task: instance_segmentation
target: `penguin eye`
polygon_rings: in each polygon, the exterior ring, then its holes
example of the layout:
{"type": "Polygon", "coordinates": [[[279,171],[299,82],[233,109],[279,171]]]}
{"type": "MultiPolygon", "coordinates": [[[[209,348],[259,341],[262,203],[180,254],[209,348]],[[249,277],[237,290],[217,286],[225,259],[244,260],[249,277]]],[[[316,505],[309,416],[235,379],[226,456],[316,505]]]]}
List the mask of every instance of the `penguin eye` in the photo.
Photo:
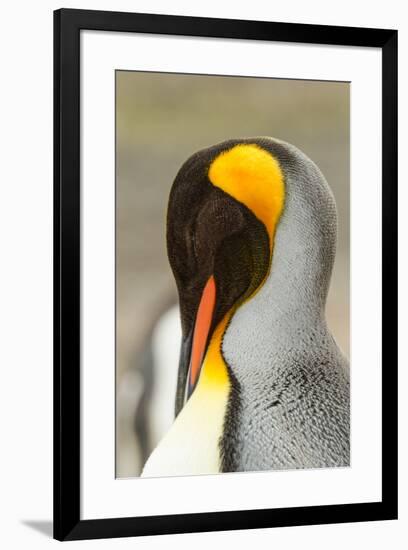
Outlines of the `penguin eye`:
{"type": "Polygon", "coordinates": [[[183,262],[184,268],[188,266],[190,272],[193,273],[197,268],[197,263],[198,259],[197,248],[196,225],[195,220],[186,226],[184,233],[184,239],[187,255],[186,262],[183,262]]]}
{"type": "Polygon", "coordinates": [[[190,236],[192,250],[194,257],[197,261],[197,244],[195,232],[195,228],[191,233],[191,238],[190,236]]]}

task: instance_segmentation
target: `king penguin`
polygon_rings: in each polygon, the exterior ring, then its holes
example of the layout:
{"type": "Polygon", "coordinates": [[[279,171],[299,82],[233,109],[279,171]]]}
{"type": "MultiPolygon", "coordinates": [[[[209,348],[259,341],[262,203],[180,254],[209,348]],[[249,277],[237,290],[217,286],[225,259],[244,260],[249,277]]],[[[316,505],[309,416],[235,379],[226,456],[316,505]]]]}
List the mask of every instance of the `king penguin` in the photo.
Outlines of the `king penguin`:
{"type": "Polygon", "coordinates": [[[142,473],[144,477],[308,468],[344,467],[349,465],[350,444],[349,427],[349,365],[330,332],[325,317],[325,307],[335,255],[337,235],[337,215],[334,197],[321,171],[307,156],[294,146],[276,139],[263,137],[230,140],[197,152],[186,161],[178,172],[170,193],[167,217],[167,249],[179,296],[182,333],[174,423],[147,460],[142,473]]]}

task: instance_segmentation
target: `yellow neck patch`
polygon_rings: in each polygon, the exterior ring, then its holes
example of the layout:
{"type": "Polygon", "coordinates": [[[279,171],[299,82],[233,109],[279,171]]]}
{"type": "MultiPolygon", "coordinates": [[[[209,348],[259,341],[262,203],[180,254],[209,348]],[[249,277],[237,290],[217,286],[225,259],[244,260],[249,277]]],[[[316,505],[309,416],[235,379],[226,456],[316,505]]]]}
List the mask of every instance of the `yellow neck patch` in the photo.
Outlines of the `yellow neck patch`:
{"type": "Polygon", "coordinates": [[[239,144],[220,154],[210,165],[208,176],[211,183],[243,204],[263,223],[268,232],[271,249],[273,245],[273,239],[277,223],[283,208],[284,200],[284,177],[278,162],[271,154],[255,144],[239,144]]]}

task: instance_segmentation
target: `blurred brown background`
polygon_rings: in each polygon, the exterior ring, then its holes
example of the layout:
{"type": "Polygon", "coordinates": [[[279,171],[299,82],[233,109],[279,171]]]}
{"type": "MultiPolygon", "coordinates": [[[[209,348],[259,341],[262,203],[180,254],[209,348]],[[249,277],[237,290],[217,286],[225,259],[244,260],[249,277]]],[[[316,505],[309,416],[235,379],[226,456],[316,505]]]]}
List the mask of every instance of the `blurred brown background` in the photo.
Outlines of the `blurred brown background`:
{"type": "Polygon", "coordinates": [[[230,138],[268,135],[292,143],[305,152],[322,170],[336,197],[339,217],[338,249],[327,307],[328,323],[344,354],[349,355],[349,83],[189,75],[116,71],[116,242],[117,260],[116,273],[117,321],[116,344],[116,477],[130,477],[139,475],[144,460],[172,420],[175,377],[179,339],[177,310],[173,307],[177,300],[175,285],[168,263],[165,245],[165,220],[168,195],[175,176],[182,163],[197,150],[230,138]]]}

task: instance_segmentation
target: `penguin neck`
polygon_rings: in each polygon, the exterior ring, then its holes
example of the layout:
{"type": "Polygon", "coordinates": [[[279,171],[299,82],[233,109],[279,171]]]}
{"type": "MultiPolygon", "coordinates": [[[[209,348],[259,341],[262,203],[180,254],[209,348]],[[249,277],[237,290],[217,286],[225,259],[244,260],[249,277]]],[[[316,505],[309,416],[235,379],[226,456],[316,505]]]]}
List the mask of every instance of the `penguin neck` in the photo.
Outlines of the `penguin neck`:
{"type": "MultiPolygon", "coordinates": [[[[331,195],[324,200],[313,202],[311,198],[294,192],[294,182],[288,178],[285,208],[276,230],[271,257],[271,264],[268,276],[254,299],[257,307],[268,310],[271,324],[287,319],[290,323],[286,329],[324,321],[326,301],[336,252],[337,220],[335,205],[331,195]]],[[[323,189],[325,195],[328,189],[323,189]]]]}
{"type": "Polygon", "coordinates": [[[223,352],[227,362],[234,369],[236,364],[245,362],[267,366],[275,361],[272,355],[310,346],[309,337],[312,331],[318,338],[325,338],[329,336],[325,318],[325,307],[335,255],[337,222],[335,206],[327,187],[321,187],[321,197],[317,191],[318,200],[313,202],[314,198],[294,192],[294,182],[287,177],[285,206],[274,236],[270,270],[263,284],[253,296],[239,307],[232,318],[223,340],[223,352]]]}

